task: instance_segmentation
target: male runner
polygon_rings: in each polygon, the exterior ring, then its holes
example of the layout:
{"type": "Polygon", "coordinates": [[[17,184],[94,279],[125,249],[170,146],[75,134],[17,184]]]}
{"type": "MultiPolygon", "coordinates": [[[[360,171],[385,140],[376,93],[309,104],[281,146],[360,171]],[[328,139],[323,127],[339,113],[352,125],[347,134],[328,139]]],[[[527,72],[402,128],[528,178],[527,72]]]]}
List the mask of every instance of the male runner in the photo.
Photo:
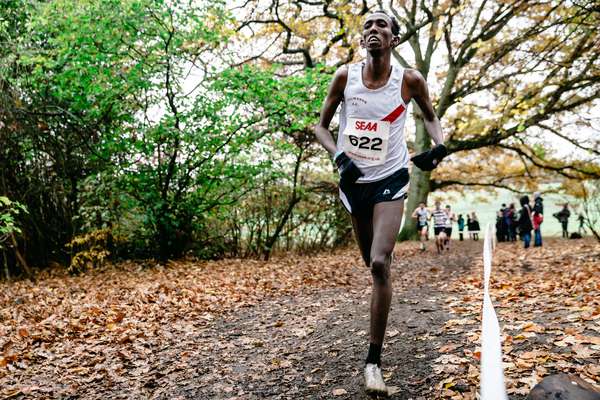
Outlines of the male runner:
{"type": "Polygon", "coordinates": [[[365,383],[367,392],[377,394],[388,394],[380,369],[382,347],[392,294],[390,267],[395,240],[400,228],[404,201],[408,188],[408,171],[409,157],[403,131],[408,103],[414,99],[421,109],[425,126],[436,146],[416,156],[411,160],[422,170],[434,169],[446,154],[440,123],[433,109],[425,80],[418,71],[391,65],[391,53],[393,48],[399,44],[399,26],[396,20],[383,12],[374,12],[367,16],[362,27],[361,46],[367,50],[367,57],[363,62],[340,67],[333,78],[321,112],[320,122],[315,126],[315,133],[318,140],[334,159],[340,174],[340,196],[343,204],[351,214],[354,231],[364,262],[371,270],[373,285],[371,300],[370,343],[365,368],[365,383]],[[336,145],[328,128],[337,108],[341,102],[340,127],[336,145]]]}
{"type": "Polygon", "coordinates": [[[438,254],[442,252],[444,248],[446,239],[446,226],[447,214],[445,210],[441,208],[441,203],[439,200],[435,202],[435,208],[431,215],[431,219],[433,219],[434,233],[435,237],[436,247],[438,254]]]}
{"type": "Polygon", "coordinates": [[[429,210],[426,208],[426,204],[424,202],[420,202],[419,207],[414,210],[412,217],[417,219],[417,230],[420,234],[420,247],[421,251],[425,251],[425,243],[423,243],[427,240],[428,230],[428,221],[430,214],[429,210]]]}
{"type": "Polygon", "coordinates": [[[447,215],[445,226],[445,230],[444,231],[446,236],[444,244],[447,251],[451,250],[450,249],[450,243],[452,231],[453,224],[456,219],[456,218],[455,214],[451,211],[451,207],[450,205],[446,205],[446,207],[445,211],[447,215]]]}

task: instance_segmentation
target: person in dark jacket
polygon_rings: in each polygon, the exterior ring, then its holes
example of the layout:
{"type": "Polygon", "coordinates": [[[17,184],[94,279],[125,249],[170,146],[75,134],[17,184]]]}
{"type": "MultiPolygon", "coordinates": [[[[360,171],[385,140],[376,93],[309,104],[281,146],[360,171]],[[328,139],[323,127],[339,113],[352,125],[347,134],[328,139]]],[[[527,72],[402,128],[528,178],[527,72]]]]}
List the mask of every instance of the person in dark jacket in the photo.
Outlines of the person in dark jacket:
{"type": "Polygon", "coordinates": [[[506,223],[504,219],[504,213],[506,212],[507,208],[506,209],[506,204],[503,203],[500,209],[497,214],[500,220],[499,221],[498,226],[500,231],[499,234],[499,241],[503,242],[507,240],[507,234],[508,232],[506,223]]]}
{"type": "Polygon", "coordinates": [[[570,216],[570,212],[568,208],[568,204],[564,204],[563,209],[559,212],[552,215],[557,218],[561,224],[562,226],[562,237],[564,238],[568,238],[568,220],[570,216]]]}
{"type": "Polygon", "coordinates": [[[508,216],[509,218],[509,239],[512,243],[512,241],[516,241],[517,235],[517,211],[513,202],[509,206],[508,216]]]}
{"type": "Polygon", "coordinates": [[[578,214],[577,220],[579,221],[579,226],[578,233],[583,236],[586,232],[584,225],[586,221],[586,218],[585,218],[582,213],[578,214]]]}
{"type": "Polygon", "coordinates": [[[540,192],[535,192],[534,195],[534,202],[533,211],[542,214],[544,213],[543,200],[543,199],[540,192]]]}
{"type": "Polygon", "coordinates": [[[469,235],[472,240],[478,241],[479,237],[478,236],[480,229],[480,225],[478,219],[475,212],[474,211],[469,215],[468,213],[468,219],[467,223],[469,231],[469,235]]]}
{"type": "Polygon", "coordinates": [[[496,225],[495,223],[496,231],[496,236],[497,242],[503,242],[504,240],[503,232],[502,227],[502,222],[503,218],[502,213],[503,215],[502,210],[501,210],[496,213],[496,225]]]}
{"type": "Polygon", "coordinates": [[[531,240],[531,230],[533,229],[532,220],[532,213],[530,205],[528,196],[524,196],[520,198],[520,203],[522,207],[519,214],[519,218],[518,222],[519,232],[520,236],[524,243],[524,248],[529,248],[531,240]]]}

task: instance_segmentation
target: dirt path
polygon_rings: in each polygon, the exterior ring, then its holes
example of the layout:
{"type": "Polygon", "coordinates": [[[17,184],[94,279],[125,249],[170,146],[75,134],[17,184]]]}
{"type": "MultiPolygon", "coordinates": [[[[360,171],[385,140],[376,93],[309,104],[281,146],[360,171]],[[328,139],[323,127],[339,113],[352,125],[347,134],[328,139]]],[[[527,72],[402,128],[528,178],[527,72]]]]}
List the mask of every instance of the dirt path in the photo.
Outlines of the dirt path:
{"type": "MultiPolygon", "coordinates": [[[[342,399],[364,399],[362,370],[368,342],[369,282],[366,278],[359,287],[326,289],[315,293],[271,300],[241,312],[224,316],[215,322],[203,335],[200,345],[204,350],[199,361],[200,391],[191,387],[180,392],[182,398],[239,399],[259,399],[263,398],[284,399],[326,399],[334,397],[342,399]]],[[[425,258],[415,257],[403,261],[401,253],[397,251],[393,279],[395,288],[384,353],[384,375],[395,399],[432,399],[436,383],[432,369],[432,361],[439,357],[438,348],[446,343],[440,333],[449,316],[444,309],[445,293],[439,290],[444,281],[432,282],[426,275],[446,276],[469,267],[478,256],[480,244],[462,244],[461,251],[433,258],[439,262],[439,267],[433,265],[428,253],[425,258]]]]}

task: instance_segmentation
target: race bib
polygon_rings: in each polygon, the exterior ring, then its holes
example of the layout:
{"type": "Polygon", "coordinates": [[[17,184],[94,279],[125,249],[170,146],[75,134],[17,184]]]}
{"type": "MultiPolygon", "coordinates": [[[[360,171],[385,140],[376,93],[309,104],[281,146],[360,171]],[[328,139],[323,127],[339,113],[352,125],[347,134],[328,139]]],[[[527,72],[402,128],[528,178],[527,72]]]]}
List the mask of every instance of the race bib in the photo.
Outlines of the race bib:
{"type": "Polygon", "coordinates": [[[342,142],[343,151],[351,158],[355,160],[361,161],[369,165],[379,165],[385,162],[387,155],[390,130],[390,122],[386,121],[362,119],[356,118],[348,118],[346,128],[343,133],[343,144],[342,142]]]}

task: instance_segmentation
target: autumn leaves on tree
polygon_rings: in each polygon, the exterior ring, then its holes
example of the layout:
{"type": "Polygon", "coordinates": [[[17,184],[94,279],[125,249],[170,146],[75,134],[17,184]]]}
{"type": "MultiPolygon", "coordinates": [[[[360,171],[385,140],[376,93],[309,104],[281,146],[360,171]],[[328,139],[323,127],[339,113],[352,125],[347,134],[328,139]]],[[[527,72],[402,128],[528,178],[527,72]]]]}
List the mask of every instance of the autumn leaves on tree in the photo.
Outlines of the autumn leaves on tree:
{"type": "MultiPolygon", "coordinates": [[[[402,237],[414,236],[414,221],[409,217],[412,210],[434,190],[450,187],[507,188],[511,190],[531,190],[533,185],[561,182],[568,187],[571,180],[600,179],[598,139],[590,134],[593,121],[589,110],[598,104],[600,73],[598,65],[598,11],[591,1],[580,1],[573,5],[563,2],[395,1],[381,1],[371,4],[367,2],[334,4],[329,2],[254,3],[240,27],[249,41],[265,37],[270,45],[261,47],[260,60],[307,68],[318,62],[336,65],[359,59],[358,40],[360,17],[374,7],[390,10],[401,24],[400,45],[393,53],[399,65],[418,69],[428,80],[438,115],[443,123],[448,148],[451,155],[434,174],[418,170],[413,171],[402,237]],[[547,143],[565,141],[576,150],[566,157],[547,143]]],[[[417,153],[430,147],[430,140],[418,116],[412,150],[417,153]]]]}

